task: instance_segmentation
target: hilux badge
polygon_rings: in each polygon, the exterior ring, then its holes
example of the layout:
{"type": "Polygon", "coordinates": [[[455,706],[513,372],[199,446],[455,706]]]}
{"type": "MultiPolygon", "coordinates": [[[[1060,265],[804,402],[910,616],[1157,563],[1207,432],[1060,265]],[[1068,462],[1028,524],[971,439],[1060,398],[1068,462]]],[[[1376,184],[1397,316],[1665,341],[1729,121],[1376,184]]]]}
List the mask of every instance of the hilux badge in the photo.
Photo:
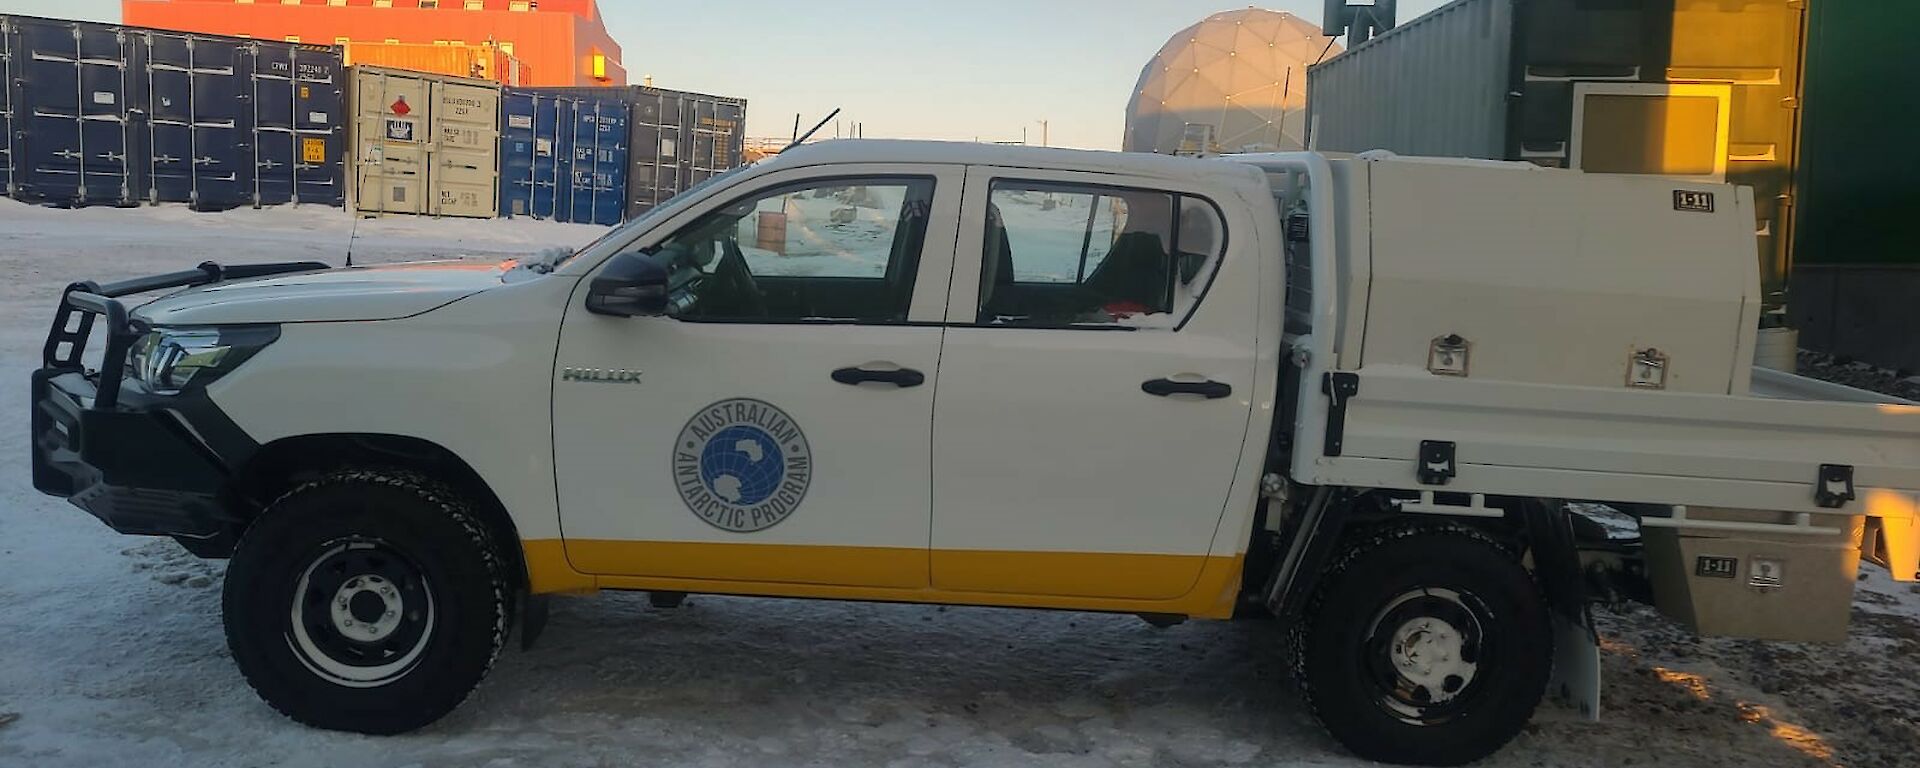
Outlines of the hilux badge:
{"type": "Polygon", "coordinates": [[[642,379],[642,372],[633,370],[616,370],[566,367],[562,369],[561,376],[562,381],[571,381],[595,383],[625,383],[640,384],[642,379]]]}

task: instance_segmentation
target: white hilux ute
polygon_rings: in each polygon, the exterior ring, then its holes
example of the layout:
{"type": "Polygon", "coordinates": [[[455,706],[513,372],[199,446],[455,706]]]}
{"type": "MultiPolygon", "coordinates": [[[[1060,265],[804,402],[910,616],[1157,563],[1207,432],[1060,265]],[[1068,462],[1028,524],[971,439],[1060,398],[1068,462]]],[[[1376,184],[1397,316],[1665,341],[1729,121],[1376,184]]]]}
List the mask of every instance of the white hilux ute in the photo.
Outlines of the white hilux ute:
{"type": "Polygon", "coordinates": [[[640,589],[667,605],[686,592],[1130,612],[1157,622],[1259,615],[1290,622],[1293,665],[1313,713],[1354,753],[1391,762],[1456,764],[1490,754],[1520,729],[1549,689],[1598,716],[1598,659],[1586,601],[1660,578],[1703,540],[1722,547],[1679,566],[1678,588],[1789,596],[1788,612],[1815,608],[1799,584],[1857,567],[1861,552],[1913,580],[1920,476],[1920,408],[1817,384],[1750,368],[1759,309],[1750,191],[1712,184],[1591,175],[1488,162],[1282,154],[1205,159],[938,143],[838,141],[807,146],[714,179],[579,250],[502,264],[446,263],[331,269],[318,264],[215,265],[116,284],[76,283],[65,292],[33,387],[34,481],[125,533],[172,536],[203,557],[230,557],[224,596],[227,635],[239,669],[269,704],[304,724],[371,733],[407,732],[447,714],[481,680],[514,626],[530,641],[550,594],[640,589]],[[1638,517],[1646,548],[1594,533],[1571,500],[1604,503],[1638,517]],[[1851,558],[1809,554],[1790,542],[1837,537],[1851,558]],[[1737,537],[1789,542],[1747,564],[1737,537]],[[141,305],[123,297],[180,288],[141,305]],[[1658,531],[1688,534],[1656,548],[1658,531]]]}

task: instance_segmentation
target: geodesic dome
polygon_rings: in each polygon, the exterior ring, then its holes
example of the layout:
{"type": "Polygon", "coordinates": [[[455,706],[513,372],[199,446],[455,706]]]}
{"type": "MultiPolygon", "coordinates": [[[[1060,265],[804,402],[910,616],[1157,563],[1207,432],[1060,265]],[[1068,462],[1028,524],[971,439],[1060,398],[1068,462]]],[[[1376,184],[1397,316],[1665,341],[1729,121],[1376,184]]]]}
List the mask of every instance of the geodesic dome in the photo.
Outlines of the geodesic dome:
{"type": "Polygon", "coordinates": [[[1315,24],[1289,13],[1250,8],[1216,13],[1174,35],[1144,68],[1129,101],[1124,150],[1169,154],[1201,152],[1270,151],[1303,149],[1306,136],[1306,68],[1341,51],[1315,24]]]}

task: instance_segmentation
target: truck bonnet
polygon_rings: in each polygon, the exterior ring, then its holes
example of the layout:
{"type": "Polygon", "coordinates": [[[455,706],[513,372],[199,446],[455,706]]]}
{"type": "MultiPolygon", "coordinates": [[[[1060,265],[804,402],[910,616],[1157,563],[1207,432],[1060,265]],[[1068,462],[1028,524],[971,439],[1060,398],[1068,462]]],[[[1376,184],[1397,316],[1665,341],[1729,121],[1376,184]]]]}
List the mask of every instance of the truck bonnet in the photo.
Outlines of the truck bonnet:
{"type": "Polygon", "coordinates": [[[502,285],[502,276],[514,267],[513,263],[441,261],[323,270],[217,283],[176,292],[143,305],[133,312],[134,317],[159,326],[299,322],[364,321],[395,319],[420,314],[481,291],[502,285]]]}

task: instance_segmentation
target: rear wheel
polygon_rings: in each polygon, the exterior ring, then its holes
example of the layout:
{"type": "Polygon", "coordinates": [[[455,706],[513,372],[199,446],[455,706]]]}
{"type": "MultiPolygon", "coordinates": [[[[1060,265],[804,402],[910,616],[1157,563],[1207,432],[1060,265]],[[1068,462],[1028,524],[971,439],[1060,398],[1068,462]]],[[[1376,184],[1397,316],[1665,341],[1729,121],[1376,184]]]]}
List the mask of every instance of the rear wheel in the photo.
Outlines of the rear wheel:
{"type": "Polygon", "coordinates": [[[1492,754],[1520,731],[1543,696],[1551,665],[1551,631],[1544,599],[1528,571],[1504,548],[1473,530],[1448,526],[1407,526],[1370,534],[1348,548],[1323,579],[1294,634],[1295,672],[1310,709],[1333,736],[1358,756],[1383,762],[1457,766],[1492,754]]]}
{"type": "Polygon", "coordinates": [[[382,735],[410,731],[439,719],[463,701],[489,669],[506,637],[509,583],[492,539],[458,496],[440,484],[405,473],[349,470],[306,484],[275,501],[242,535],[228,569],[224,597],[227,638],[235,660],[254,690],[277,710],[302,723],[324,728],[382,735]]]}

